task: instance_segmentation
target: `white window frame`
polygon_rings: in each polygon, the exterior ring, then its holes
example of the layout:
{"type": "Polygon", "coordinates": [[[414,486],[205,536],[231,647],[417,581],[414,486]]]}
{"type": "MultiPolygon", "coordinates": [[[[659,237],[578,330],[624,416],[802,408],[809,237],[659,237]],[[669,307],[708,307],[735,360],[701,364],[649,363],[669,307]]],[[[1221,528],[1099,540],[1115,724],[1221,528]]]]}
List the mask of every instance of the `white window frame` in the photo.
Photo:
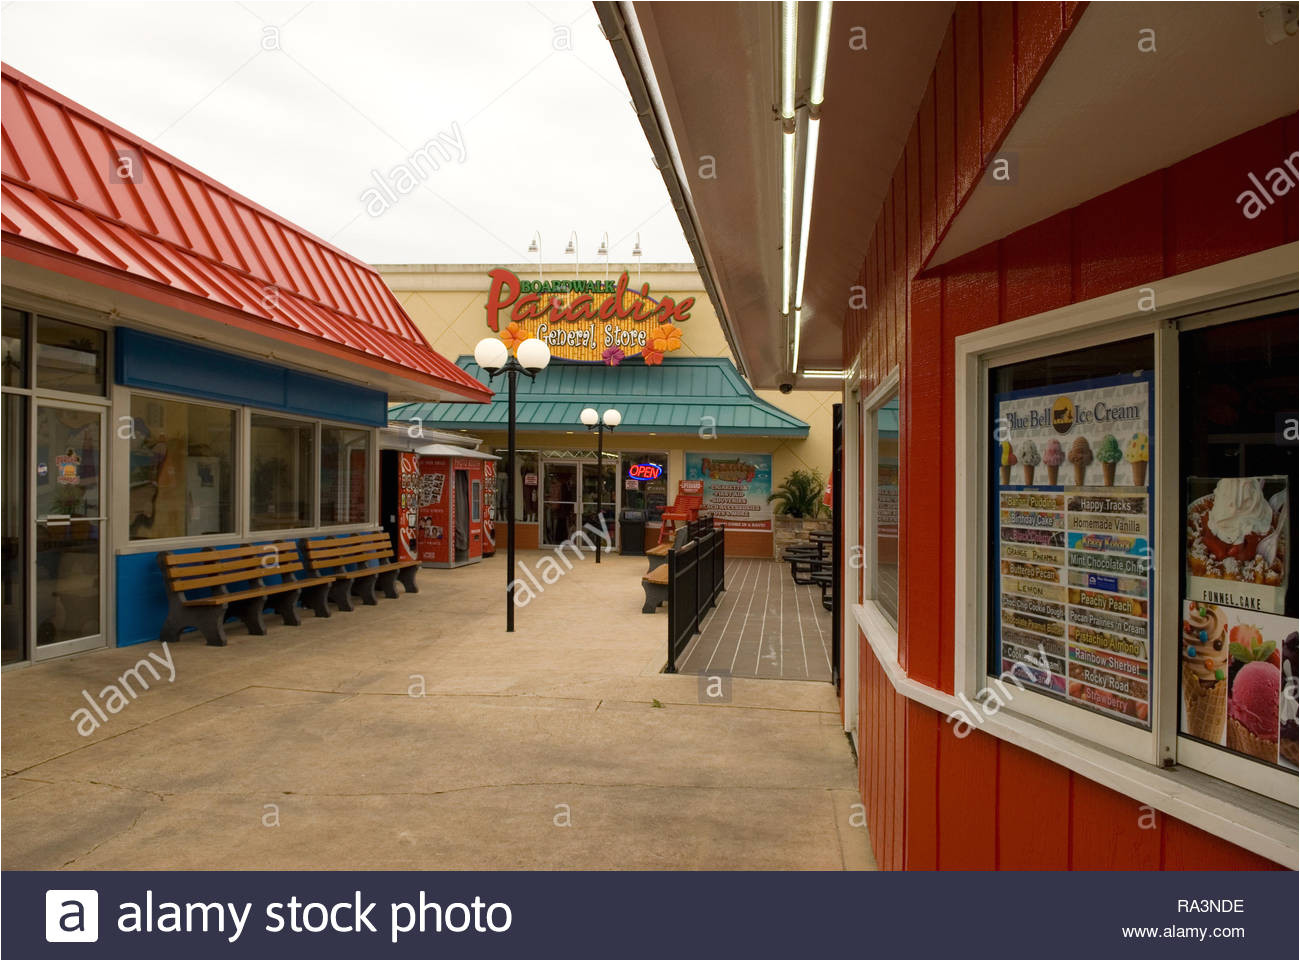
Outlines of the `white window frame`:
{"type": "MultiPolygon", "coordinates": [[[[878,465],[876,449],[876,434],[879,409],[895,397],[899,398],[900,425],[902,412],[900,368],[896,366],[861,403],[861,420],[860,439],[863,476],[862,493],[862,528],[861,581],[863,604],[876,624],[874,631],[886,633],[885,641],[897,652],[898,629],[876,601],[874,574],[877,560],[876,529],[876,509],[878,474],[878,465]]],[[[903,463],[901,430],[900,432],[899,475],[901,492],[903,463]]],[[[902,597],[898,598],[900,618],[902,597]]]]}
{"type": "Polygon", "coordinates": [[[842,693],[843,728],[852,740],[855,750],[859,748],[859,732],[858,701],[859,697],[860,645],[857,623],[852,613],[858,605],[858,567],[862,565],[864,548],[857,536],[864,476],[862,472],[861,394],[860,369],[856,360],[846,376],[843,392],[843,491],[841,500],[845,515],[838,521],[842,526],[842,580],[840,594],[842,634],[841,649],[843,665],[841,681],[842,693]]]}
{"type": "Polygon", "coordinates": [[[1154,516],[1157,578],[1152,597],[1152,718],[1149,732],[1026,690],[1003,711],[1042,729],[1062,731],[1151,767],[1194,766],[1231,778],[1242,791],[1297,805],[1294,775],[1243,761],[1238,765],[1212,764],[1177,734],[1178,702],[1176,647],[1160,643],[1179,616],[1178,578],[1167,576],[1169,565],[1181,563],[1183,523],[1177,512],[1179,478],[1175,468],[1179,429],[1177,394],[1177,342],[1179,319],[1228,310],[1244,316],[1268,312],[1272,298],[1285,297],[1291,310],[1295,308],[1297,243],[1288,245],[963,336],[955,341],[956,407],[956,456],[954,696],[974,701],[986,682],[987,586],[986,563],[989,435],[988,371],[992,367],[1148,334],[1155,338],[1155,409],[1153,415],[1157,467],[1154,516]]]}

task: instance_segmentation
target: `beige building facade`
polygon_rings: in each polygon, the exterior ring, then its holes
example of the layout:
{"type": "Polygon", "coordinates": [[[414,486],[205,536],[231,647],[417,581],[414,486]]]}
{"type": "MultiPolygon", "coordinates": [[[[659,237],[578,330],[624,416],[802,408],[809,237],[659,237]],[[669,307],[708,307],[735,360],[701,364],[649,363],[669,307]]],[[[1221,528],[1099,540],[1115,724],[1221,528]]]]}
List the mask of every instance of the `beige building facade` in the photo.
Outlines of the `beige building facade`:
{"type": "MultiPolygon", "coordinates": [[[[798,391],[787,394],[769,390],[755,392],[760,400],[807,424],[807,436],[763,436],[752,433],[733,433],[712,423],[706,412],[672,431],[647,432],[627,423],[605,437],[605,451],[662,453],[667,468],[664,487],[671,504],[679,481],[686,476],[687,452],[723,458],[740,453],[770,454],[773,487],[795,469],[815,470],[829,478],[832,455],[832,406],[839,398],[838,391],[798,391]]],[[[499,265],[437,265],[378,265],[378,271],[437,352],[451,359],[472,357],[475,345],[484,337],[501,335],[510,311],[501,311],[501,330],[494,331],[487,322],[492,273],[499,265]]],[[[721,358],[734,367],[735,360],[697,270],[690,264],[581,265],[558,263],[501,265],[523,281],[590,281],[613,285],[626,270],[628,291],[640,291],[645,283],[654,302],[678,304],[679,346],[666,354],[668,367],[646,367],[647,378],[663,372],[668,385],[670,365],[689,359],[721,358]]],[[[519,450],[583,453],[589,449],[593,464],[597,441],[575,417],[572,424],[552,423],[544,430],[520,428],[519,450]]],[[[735,553],[761,555],[771,551],[771,539],[729,530],[728,541],[735,553]]],[[[485,450],[506,447],[504,426],[486,424],[467,431],[483,439],[485,450]]],[[[691,399],[651,388],[663,404],[683,404],[691,399]]],[[[452,425],[429,422],[422,426],[440,430],[452,425]]],[[[547,543],[544,518],[539,542],[547,543]]],[[[628,479],[620,475],[619,494],[628,479]]],[[[522,544],[531,538],[524,532],[522,544]]]]}

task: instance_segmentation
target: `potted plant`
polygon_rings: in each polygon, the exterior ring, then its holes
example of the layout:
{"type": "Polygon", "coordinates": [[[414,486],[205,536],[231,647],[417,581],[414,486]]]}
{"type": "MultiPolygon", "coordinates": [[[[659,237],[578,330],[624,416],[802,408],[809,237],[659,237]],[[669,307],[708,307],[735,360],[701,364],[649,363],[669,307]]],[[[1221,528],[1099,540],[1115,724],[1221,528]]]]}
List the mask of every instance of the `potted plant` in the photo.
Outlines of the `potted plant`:
{"type": "Polygon", "coordinates": [[[823,502],[825,482],[821,471],[797,469],[790,472],[768,497],[768,501],[774,504],[774,524],[773,555],[778,561],[787,547],[802,540],[802,531],[828,528],[830,512],[823,502]]]}

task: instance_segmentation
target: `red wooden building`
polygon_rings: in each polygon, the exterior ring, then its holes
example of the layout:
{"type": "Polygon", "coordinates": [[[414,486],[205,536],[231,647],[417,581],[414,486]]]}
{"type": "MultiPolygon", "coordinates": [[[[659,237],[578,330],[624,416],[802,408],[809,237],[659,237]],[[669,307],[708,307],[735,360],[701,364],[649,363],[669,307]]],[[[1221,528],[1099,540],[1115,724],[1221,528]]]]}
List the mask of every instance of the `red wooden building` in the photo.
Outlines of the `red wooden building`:
{"type": "Polygon", "coordinates": [[[844,724],[856,744],[865,816],[878,862],[889,869],[1187,869],[1297,867],[1295,502],[1297,358],[1297,47],[1294,12],[1283,5],[1029,3],[688,5],[596,4],[706,282],[755,387],[844,385],[841,659],[844,724]],[[717,76],[769,79],[719,86],[717,76]]]}

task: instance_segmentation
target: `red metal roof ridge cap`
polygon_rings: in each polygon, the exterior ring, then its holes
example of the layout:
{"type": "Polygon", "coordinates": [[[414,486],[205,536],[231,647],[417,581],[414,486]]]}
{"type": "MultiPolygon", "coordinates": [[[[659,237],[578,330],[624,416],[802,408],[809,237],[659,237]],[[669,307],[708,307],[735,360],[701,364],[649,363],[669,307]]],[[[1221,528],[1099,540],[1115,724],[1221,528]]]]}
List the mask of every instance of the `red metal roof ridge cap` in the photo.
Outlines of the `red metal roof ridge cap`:
{"type": "MultiPolygon", "coordinates": [[[[289,230],[317,243],[367,271],[379,275],[372,265],[234,190],[143,138],[18,70],[5,62],[0,61],[0,75],[28,88],[53,101],[60,107],[76,112],[89,121],[152,154],[162,161],[178,168],[229,198],[245,205],[258,214],[274,220],[289,230]]],[[[31,189],[37,189],[30,182],[18,181],[31,189]]],[[[66,198],[57,198],[66,202],[73,202],[66,198]]]]}
{"type": "MultiPolygon", "coordinates": [[[[467,374],[465,384],[434,372],[409,367],[397,361],[328,339],[169,285],[70,253],[4,230],[3,243],[7,248],[20,247],[45,260],[74,264],[87,273],[113,275],[132,285],[196,307],[193,312],[215,322],[271,337],[284,343],[293,343],[320,353],[331,354],[340,359],[396,375],[401,378],[427,384],[473,400],[466,390],[475,390],[491,399],[491,390],[467,374]],[[319,344],[328,345],[329,350],[320,350],[319,344]]],[[[18,258],[41,268],[49,265],[18,258]]],[[[5,249],[4,256],[14,256],[13,249],[5,249]]],[[[154,299],[155,303],[170,306],[163,301],[154,299]]],[[[429,352],[439,356],[430,346],[429,352]]]]}
{"type": "MultiPolygon", "coordinates": [[[[386,334],[394,334],[378,324],[353,316],[302,292],[295,287],[288,287],[268,278],[253,273],[244,268],[210,256],[157,234],[147,233],[134,224],[102,212],[71,199],[55,196],[30,182],[6,175],[0,176],[0,182],[11,184],[38,195],[50,203],[69,207],[138,235],[147,236],[152,241],[211,265],[233,272],[257,286],[270,287],[355,323],[363,323],[386,334]]],[[[401,318],[406,320],[420,341],[407,341],[432,347],[393,293],[373,269],[366,267],[374,272],[401,318]]]]}

